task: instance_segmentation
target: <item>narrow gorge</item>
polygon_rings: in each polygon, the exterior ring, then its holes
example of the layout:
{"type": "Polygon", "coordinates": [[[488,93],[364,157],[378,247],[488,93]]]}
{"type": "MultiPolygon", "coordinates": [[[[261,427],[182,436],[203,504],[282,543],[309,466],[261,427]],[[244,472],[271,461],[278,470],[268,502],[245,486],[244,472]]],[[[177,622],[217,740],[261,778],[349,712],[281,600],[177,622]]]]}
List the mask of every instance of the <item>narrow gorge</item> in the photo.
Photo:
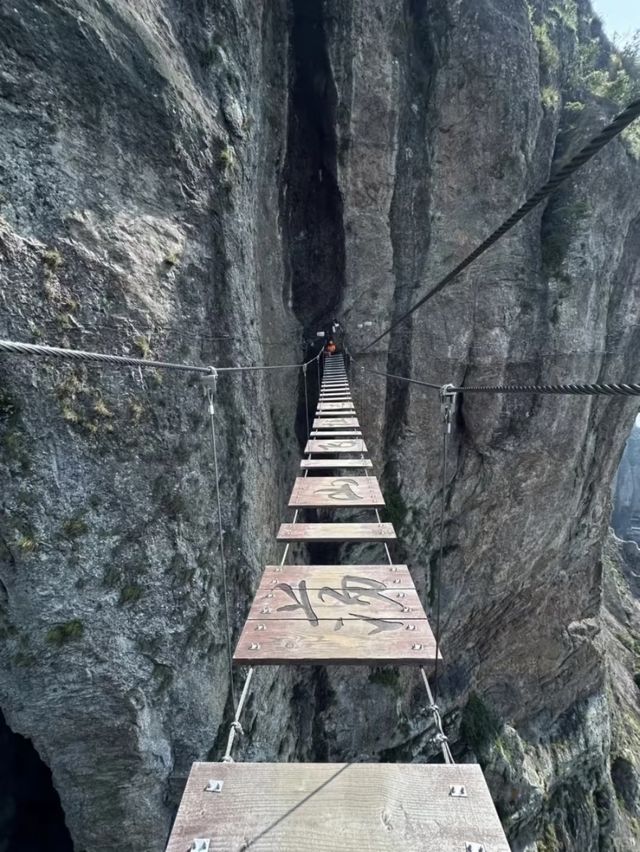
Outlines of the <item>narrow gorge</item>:
{"type": "MultiPolygon", "coordinates": [[[[511,213],[550,173],[638,94],[636,70],[614,50],[588,0],[13,0],[0,4],[0,338],[203,365],[298,363],[317,349],[316,331],[338,318],[356,354],[511,213]]],[[[208,414],[197,375],[119,369],[0,355],[0,851],[162,852],[193,760],[219,759],[232,717],[221,562],[208,414]]],[[[610,525],[615,474],[639,407],[632,398],[468,394],[461,399],[449,450],[442,601],[443,668],[439,701],[456,760],[481,762],[513,852],[640,849],[640,562],[633,525],[640,517],[632,436],[619,476],[613,534],[610,525]]],[[[432,604],[442,475],[438,392],[387,380],[372,369],[459,384],[637,380],[640,349],[640,132],[637,121],[553,197],[404,324],[356,359],[352,385],[399,539],[395,556],[408,564],[423,598],[432,604]]],[[[255,678],[237,759],[263,761],[426,761],[438,754],[421,684],[413,670],[262,669],[255,678]]],[[[279,558],[273,532],[283,519],[305,432],[304,387],[290,372],[221,374],[215,399],[232,640],[237,639],[263,567],[279,558]]]]}

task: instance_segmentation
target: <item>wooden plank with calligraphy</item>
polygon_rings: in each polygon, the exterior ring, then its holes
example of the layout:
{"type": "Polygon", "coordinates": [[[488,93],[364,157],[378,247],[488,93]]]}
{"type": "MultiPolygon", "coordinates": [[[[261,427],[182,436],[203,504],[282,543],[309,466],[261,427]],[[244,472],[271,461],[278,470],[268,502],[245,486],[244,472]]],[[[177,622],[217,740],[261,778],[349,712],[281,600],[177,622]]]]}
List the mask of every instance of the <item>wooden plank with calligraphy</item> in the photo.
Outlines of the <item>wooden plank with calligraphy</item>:
{"type": "Polygon", "coordinates": [[[336,458],[316,458],[312,459],[305,459],[301,460],[300,465],[301,469],[331,469],[354,468],[372,468],[374,463],[369,459],[360,459],[346,458],[342,459],[336,458]]]}
{"type": "Polygon", "coordinates": [[[277,536],[277,541],[294,541],[317,542],[329,541],[338,542],[361,541],[371,542],[396,540],[396,535],[392,523],[287,523],[280,526],[277,536]]]}
{"type": "Polygon", "coordinates": [[[313,429],[340,428],[359,428],[360,425],[358,419],[354,417],[345,418],[335,417],[330,418],[315,418],[313,421],[313,429]]]}
{"type": "Polygon", "coordinates": [[[323,476],[301,477],[296,478],[288,505],[293,508],[350,507],[370,508],[383,507],[385,503],[376,476],[323,476]]]}
{"type": "Polygon", "coordinates": [[[322,439],[318,440],[312,439],[307,442],[304,452],[307,454],[321,454],[360,453],[367,452],[366,445],[362,439],[322,439]]]}
{"type": "Polygon", "coordinates": [[[318,575],[317,566],[289,566],[288,578],[272,579],[272,575],[264,574],[248,615],[248,620],[272,620],[305,619],[311,623],[324,620],[359,618],[363,615],[369,620],[400,617],[411,619],[427,619],[424,610],[407,572],[386,582],[371,576],[359,565],[342,565],[332,582],[321,582],[328,572],[321,570],[318,575]]]}
{"type": "Polygon", "coordinates": [[[509,847],[480,767],[476,764],[320,763],[193,763],[165,852],[188,852],[195,838],[209,839],[211,852],[299,852],[306,849],[310,852],[398,852],[403,849],[424,852],[462,852],[471,847],[489,852],[509,852],[509,847]],[[466,797],[454,797],[449,794],[452,786],[464,786],[466,797]],[[220,792],[207,792],[210,779],[222,782],[220,792]]]}

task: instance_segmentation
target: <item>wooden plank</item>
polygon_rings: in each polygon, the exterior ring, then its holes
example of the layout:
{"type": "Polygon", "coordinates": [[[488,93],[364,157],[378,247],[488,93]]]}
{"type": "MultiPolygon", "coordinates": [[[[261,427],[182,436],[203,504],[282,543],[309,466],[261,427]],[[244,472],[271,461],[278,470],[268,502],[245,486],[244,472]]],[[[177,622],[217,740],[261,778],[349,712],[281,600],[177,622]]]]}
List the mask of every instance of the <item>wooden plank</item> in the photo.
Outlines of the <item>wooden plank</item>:
{"type": "Polygon", "coordinates": [[[353,410],[353,403],[333,402],[319,402],[317,408],[317,412],[321,413],[331,411],[338,411],[342,413],[353,410]]]}
{"type": "Polygon", "coordinates": [[[304,452],[307,454],[314,454],[359,453],[367,452],[366,445],[362,439],[324,439],[318,440],[312,439],[307,442],[304,452]]]}
{"type": "Polygon", "coordinates": [[[246,621],[232,659],[239,665],[325,664],[339,665],[421,665],[429,667],[435,663],[435,640],[426,619],[403,618],[402,614],[392,618],[370,619],[362,614],[359,618],[323,620],[314,625],[304,620],[246,621]]]}
{"type": "Polygon", "coordinates": [[[280,526],[277,536],[277,541],[300,541],[313,542],[332,541],[337,542],[360,541],[388,541],[397,539],[392,523],[287,523],[280,526]]]}
{"type": "Polygon", "coordinates": [[[209,839],[211,852],[301,852],[336,852],[465,852],[469,843],[479,844],[487,852],[511,852],[480,768],[477,764],[319,763],[237,763],[193,763],[166,852],[188,852],[195,837],[209,839]],[[222,782],[222,791],[213,793],[205,790],[211,778],[222,782]],[[451,797],[451,785],[464,786],[467,797],[451,797]]]}
{"type": "Polygon", "coordinates": [[[313,429],[339,428],[359,428],[359,422],[357,418],[343,418],[334,417],[330,418],[317,418],[313,420],[313,429]]]}
{"type": "Polygon", "coordinates": [[[339,431],[313,431],[309,434],[311,438],[331,438],[354,437],[362,437],[362,432],[359,430],[351,430],[339,431]]]}
{"type": "Polygon", "coordinates": [[[324,476],[302,477],[296,478],[288,505],[293,508],[350,507],[370,508],[383,507],[385,503],[376,476],[350,476],[324,476]]]}
{"type": "Polygon", "coordinates": [[[315,411],[314,417],[326,418],[335,417],[356,417],[356,410],[352,408],[351,410],[339,411],[315,411]]]}
{"type": "Polygon", "coordinates": [[[398,580],[405,576],[408,587],[403,588],[370,576],[361,566],[342,565],[331,583],[322,583],[320,578],[324,579],[326,571],[317,574],[316,566],[299,566],[287,572],[288,579],[271,580],[271,575],[263,576],[247,618],[254,621],[271,620],[306,620],[310,622],[341,618],[346,621],[364,615],[368,618],[392,618],[427,619],[424,610],[407,572],[402,575],[398,574],[398,580]]]}
{"type": "Polygon", "coordinates": [[[334,458],[317,458],[313,459],[302,459],[299,466],[303,469],[331,469],[354,468],[372,468],[374,463],[369,459],[360,459],[346,458],[342,459],[334,458]]]}
{"type": "Polygon", "coordinates": [[[267,565],[264,570],[258,594],[263,587],[268,590],[272,586],[282,582],[288,583],[297,582],[302,572],[307,582],[308,588],[312,589],[340,584],[344,574],[355,570],[382,583],[389,588],[400,589],[413,589],[414,585],[412,577],[406,564],[384,564],[332,565],[267,565]]]}

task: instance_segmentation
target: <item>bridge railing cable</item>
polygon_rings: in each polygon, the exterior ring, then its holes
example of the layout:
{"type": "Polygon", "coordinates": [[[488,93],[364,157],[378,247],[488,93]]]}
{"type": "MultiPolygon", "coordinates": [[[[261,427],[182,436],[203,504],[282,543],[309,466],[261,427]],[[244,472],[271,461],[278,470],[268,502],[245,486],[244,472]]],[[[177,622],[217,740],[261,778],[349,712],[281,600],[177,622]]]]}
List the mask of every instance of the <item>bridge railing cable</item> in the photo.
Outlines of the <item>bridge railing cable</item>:
{"type": "Polygon", "coordinates": [[[260,371],[265,370],[299,369],[312,363],[320,358],[322,350],[305,362],[292,364],[220,366],[215,367],[171,362],[115,355],[90,351],[80,350],[5,340],[0,340],[0,353],[35,357],[54,358],[63,360],[80,361],[119,367],[133,367],[148,368],[213,375],[214,370],[218,372],[260,371]]]}

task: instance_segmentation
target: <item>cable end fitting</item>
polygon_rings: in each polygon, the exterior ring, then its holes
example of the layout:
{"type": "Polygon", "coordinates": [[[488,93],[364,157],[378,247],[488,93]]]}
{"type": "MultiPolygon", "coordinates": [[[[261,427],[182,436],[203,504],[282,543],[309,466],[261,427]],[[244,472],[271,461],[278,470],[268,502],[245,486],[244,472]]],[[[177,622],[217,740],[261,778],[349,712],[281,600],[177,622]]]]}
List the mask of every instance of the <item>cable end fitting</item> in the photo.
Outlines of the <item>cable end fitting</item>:
{"type": "Polygon", "coordinates": [[[452,430],[453,419],[455,414],[458,394],[454,389],[454,385],[450,383],[442,386],[440,390],[441,411],[442,411],[444,430],[446,434],[450,434],[452,430]]]}

